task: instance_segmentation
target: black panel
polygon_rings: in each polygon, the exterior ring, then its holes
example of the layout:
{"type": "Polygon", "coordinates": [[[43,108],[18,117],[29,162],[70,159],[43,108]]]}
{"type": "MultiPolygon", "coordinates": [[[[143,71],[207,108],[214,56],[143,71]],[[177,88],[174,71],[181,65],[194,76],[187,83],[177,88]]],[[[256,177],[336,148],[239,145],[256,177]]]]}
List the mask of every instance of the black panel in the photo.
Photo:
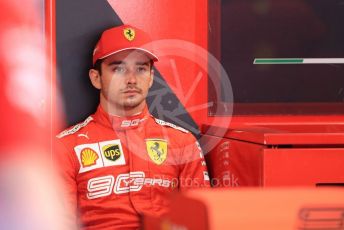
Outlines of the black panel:
{"type": "MultiPolygon", "coordinates": [[[[210,22],[215,29],[210,32],[210,51],[218,57],[226,70],[232,85],[235,104],[268,104],[281,105],[279,112],[284,113],[283,104],[303,103],[315,106],[313,112],[327,112],[315,107],[320,103],[327,104],[335,103],[339,105],[335,111],[343,113],[344,90],[344,64],[305,64],[253,65],[254,58],[344,58],[344,4],[342,0],[253,0],[209,0],[210,8],[215,7],[210,13],[210,22]]],[[[294,111],[286,111],[293,114],[300,113],[309,113],[301,108],[294,111]]],[[[248,106],[248,110],[242,113],[256,113],[248,106]]],[[[224,97],[221,102],[227,102],[224,97]]],[[[261,109],[258,113],[265,113],[261,109]]],[[[254,108],[259,110],[259,105],[254,108]]],[[[234,113],[239,112],[236,108],[234,113]]]]}
{"type": "Polygon", "coordinates": [[[297,65],[253,65],[253,60],[260,57],[277,58],[344,58],[344,29],[344,6],[333,0],[322,1],[305,1],[301,0],[285,1],[271,1],[252,1],[244,5],[242,1],[222,1],[222,19],[221,36],[222,46],[221,59],[223,64],[232,77],[231,81],[233,85],[235,101],[240,102],[262,103],[271,102],[343,102],[344,96],[344,65],[309,64],[297,65]]]}
{"type": "Polygon", "coordinates": [[[90,114],[94,112],[99,100],[99,92],[91,84],[88,75],[88,71],[92,64],[92,52],[97,41],[102,31],[107,28],[122,24],[121,20],[116,15],[107,1],[81,0],[58,0],[56,3],[56,35],[57,57],[57,63],[64,102],[67,121],[68,126],[85,119],[90,114]]]}

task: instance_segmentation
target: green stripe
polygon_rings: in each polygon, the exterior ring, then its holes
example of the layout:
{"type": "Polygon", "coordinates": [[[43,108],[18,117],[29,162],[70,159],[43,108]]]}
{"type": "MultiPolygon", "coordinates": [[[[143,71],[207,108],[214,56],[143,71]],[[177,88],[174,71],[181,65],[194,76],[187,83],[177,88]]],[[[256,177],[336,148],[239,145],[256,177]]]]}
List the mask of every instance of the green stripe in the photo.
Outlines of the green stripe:
{"type": "Polygon", "coordinates": [[[257,58],[254,60],[254,64],[296,64],[303,63],[303,59],[277,59],[279,58],[275,59],[267,59],[257,58]]]}

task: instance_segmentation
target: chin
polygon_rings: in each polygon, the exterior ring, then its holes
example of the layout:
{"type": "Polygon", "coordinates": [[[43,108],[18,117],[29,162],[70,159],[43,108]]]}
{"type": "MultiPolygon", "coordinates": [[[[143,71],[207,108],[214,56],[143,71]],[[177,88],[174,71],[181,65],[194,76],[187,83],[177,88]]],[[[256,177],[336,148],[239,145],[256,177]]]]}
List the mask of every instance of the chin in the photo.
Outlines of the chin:
{"type": "Polygon", "coordinates": [[[134,108],[137,107],[142,104],[143,101],[141,100],[127,100],[129,101],[125,101],[123,104],[124,107],[134,108]]]}

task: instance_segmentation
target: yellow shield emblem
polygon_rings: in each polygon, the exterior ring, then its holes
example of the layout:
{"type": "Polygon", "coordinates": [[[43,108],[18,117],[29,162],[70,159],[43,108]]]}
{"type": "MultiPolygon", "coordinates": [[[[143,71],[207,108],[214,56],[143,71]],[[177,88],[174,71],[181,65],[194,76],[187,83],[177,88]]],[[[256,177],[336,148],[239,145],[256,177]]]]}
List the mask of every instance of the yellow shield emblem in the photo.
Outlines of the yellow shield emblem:
{"type": "Polygon", "coordinates": [[[146,142],[146,148],[149,156],[152,161],[158,165],[160,165],[166,160],[167,156],[167,142],[166,140],[158,139],[147,139],[146,142]]]}
{"type": "Polygon", "coordinates": [[[123,31],[124,37],[129,41],[130,41],[134,40],[135,36],[135,30],[132,28],[125,28],[123,31]]]}

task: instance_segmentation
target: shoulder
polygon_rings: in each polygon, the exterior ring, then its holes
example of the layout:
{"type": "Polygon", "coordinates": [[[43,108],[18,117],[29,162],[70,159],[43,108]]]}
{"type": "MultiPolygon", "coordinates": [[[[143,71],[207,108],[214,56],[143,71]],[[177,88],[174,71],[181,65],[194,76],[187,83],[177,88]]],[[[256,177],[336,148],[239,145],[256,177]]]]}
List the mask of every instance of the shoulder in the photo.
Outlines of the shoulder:
{"type": "Polygon", "coordinates": [[[156,124],[164,128],[168,129],[168,133],[177,139],[179,143],[186,143],[195,142],[196,140],[195,136],[189,131],[186,129],[169,122],[159,119],[153,117],[155,121],[156,124]]]}
{"type": "Polygon", "coordinates": [[[59,139],[61,139],[67,136],[73,135],[74,134],[88,125],[94,120],[92,116],[87,117],[84,121],[77,124],[73,126],[66,129],[57,135],[55,136],[59,139]]]}
{"type": "Polygon", "coordinates": [[[169,128],[176,130],[182,133],[191,134],[189,131],[181,127],[176,125],[169,122],[164,121],[153,117],[153,118],[158,125],[169,128]]]}

